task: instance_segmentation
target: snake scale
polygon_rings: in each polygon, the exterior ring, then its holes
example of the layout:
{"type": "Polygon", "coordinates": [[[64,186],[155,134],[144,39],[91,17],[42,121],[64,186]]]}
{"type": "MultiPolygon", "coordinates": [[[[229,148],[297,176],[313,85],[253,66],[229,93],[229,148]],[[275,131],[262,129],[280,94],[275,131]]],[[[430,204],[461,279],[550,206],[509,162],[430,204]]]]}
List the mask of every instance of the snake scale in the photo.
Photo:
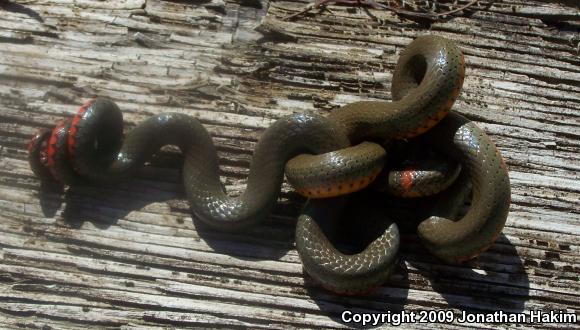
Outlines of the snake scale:
{"type": "MultiPolygon", "coordinates": [[[[371,184],[384,168],[386,155],[385,142],[423,135],[430,144],[461,164],[461,172],[472,182],[472,205],[461,219],[454,221],[443,216],[432,216],[419,224],[418,234],[427,250],[444,261],[455,263],[474,257],[493,244],[505,224],[510,200],[510,189],[507,168],[494,144],[482,130],[461,115],[450,111],[462,88],[465,70],[463,54],[453,42],[438,36],[423,36],[416,39],[402,52],[393,75],[392,84],[393,101],[365,101],[352,103],[335,110],[326,117],[314,114],[294,114],[279,119],[264,131],[255,148],[244,193],[236,198],[228,196],[220,180],[217,152],[210,136],[198,120],[180,113],[166,113],[147,119],[124,136],[121,110],[108,98],[95,98],[85,104],[71,121],[62,123],[52,130],[40,131],[29,144],[29,162],[34,173],[46,180],[53,178],[68,185],[83,182],[114,183],[128,178],[164,145],[177,145],[185,157],[182,174],[187,196],[193,215],[216,229],[228,231],[240,230],[263,221],[275,206],[285,174],[296,191],[310,199],[297,222],[296,243],[305,271],[331,291],[347,294],[364,293],[384,282],[393,271],[400,242],[396,223],[387,224],[364,250],[353,254],[345,254],[336,249],[320,228],[318,220],[329,216],[337,206],[344,204],[345,195],[362,189],[371,184]]],[[[425,179],[419,170],[389,175],[390,190],[416,197],[429,188],[420,182],[441,181],[425,179]]],[[[457,177],[458,169],[451,177],[457,177]]]]}

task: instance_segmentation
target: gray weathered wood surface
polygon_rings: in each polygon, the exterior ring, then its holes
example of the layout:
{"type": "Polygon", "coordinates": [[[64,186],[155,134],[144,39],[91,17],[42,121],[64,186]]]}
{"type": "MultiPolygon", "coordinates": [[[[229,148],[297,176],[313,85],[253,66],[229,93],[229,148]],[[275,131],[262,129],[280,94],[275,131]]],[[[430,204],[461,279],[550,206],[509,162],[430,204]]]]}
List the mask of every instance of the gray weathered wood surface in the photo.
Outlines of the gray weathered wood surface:
{"type": "MultiPolygon", "coordinates": [[[[329,11],[288,21],[282,20],[308,3],[210,0],[198,2],[147,0],[96,1],[86,0],[0,1],[0,328],[51,326],[57,328],[100,327],[341,327],[338,316],[344,308],[369,311],[451,308],[455,310],[528,312],[533,309],[577,311],[580,307],[580,138],[580,10],[577,2],[508,0],[480,6],[455,18],[426,26],[384,10],[331,6],[329,11]],[[170,149],[132,181],[114,188],[75,187],[63,195],[42,192],[26,161],[26,143],[38,127],[51,127],[57,119],[73,115],[84,100],[95,94],[112,97],[124,111],[128,128],[153,114],[174,111],[195,115],[208,127],[218,147],[227,190],[234,195],[242,191],[251,153],[260,132],[281,115],[312,110],[323,114],[340,105],[362,99],[389,99],[390,76],[401,49],[416,36],[429,32],[457,40],[466,55],[467,71],[464,89],[454,109],[474,119],[496,141],[509,166],[513,193],[511,210],[503,237],[488,251],[467,266],[446,266],[427,254],[413,235],[405,236],[401,266],[391,280],[370,296],[353,298],[332,296],[304,279],[293,243],[294,218],[300,203],[286,187],[271,220],[245,234],[228,234],[195,229],[179,182],[178,155],[170,149]]],[[[498,325],[453,325],[446,326],[494,328],[498,325]]]]}

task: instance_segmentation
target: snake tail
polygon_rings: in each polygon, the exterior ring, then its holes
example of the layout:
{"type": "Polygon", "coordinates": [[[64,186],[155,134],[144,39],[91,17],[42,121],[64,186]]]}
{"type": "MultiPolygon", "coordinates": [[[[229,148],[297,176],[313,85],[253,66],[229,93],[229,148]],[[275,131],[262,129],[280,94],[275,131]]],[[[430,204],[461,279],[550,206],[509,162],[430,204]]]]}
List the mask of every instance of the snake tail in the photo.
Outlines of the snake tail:
{"type": "MultiPolygon", "coordinates": [[[[416,39],[403,50],[396,66],[392,81],[393,101],[364,101],[351,103],[331,112],[328,118],[339,126],[343,134],[347,136],[352,145],[365,141],[388,141],[413,137],[427,132],[440,122],[448,113],[458,96],[463,84],[465,69],[464,57],[459,48],[452,42],[444,38],[433,36],[424,36],[416,39]]],[[[372,242],[360,253],[349,255],[344,254],[337,250],[319,227],[318,222],[328,216],[323,212],[311,210],[324,209],[325,200],[312,201],[312,207],[299,217],[296,234],[296,244],[306,272],[315,279],[334,292],[360,294],[381,283],[389,277],[393,269],[399,243],[398,228],[394,223],[372,242]],[[317,215],[307,214],[314,211],[317,215]]]]}
{"type": "MultiPolygon", "coordinates": [[[[404,156],[404,160],[398,159],[391,161],[373,184],[373,188],[379,191],[385,192],[391,195],[406,198],[412,198],[432,196],[440,193],[448,189],[457,179],[461,170],[461,165],[455,159],[448,157],[444,154],[430,152],[433,148],[424,141],[420,141],[424,143],[410,145],[407,143],[401,146],[407,148],[399,153],[404,156]]],[[[392,154],[396,150],[388,150],[392,154]]]]}

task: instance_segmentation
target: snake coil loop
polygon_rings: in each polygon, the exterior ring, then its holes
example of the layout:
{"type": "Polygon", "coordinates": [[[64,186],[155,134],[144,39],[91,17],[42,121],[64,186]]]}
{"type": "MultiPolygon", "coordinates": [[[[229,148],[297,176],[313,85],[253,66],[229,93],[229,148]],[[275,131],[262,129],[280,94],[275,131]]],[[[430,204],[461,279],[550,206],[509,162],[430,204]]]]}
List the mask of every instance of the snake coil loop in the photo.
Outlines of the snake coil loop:
{"type": "MultiPolygon", "coordinates": [[[[463,218],[455,222],[443,217],[433,217],[421,223],[417,231],[424,244],[431,253],[448,262],[458,262],[477,255],[492,244],[504,226],[508,211],[510,190],[506,166],[493,143],[482,130],[460,115],[449,112],[462,87],[465,69],[463,55],[454,43],[441,37],[426,36],[415,39],[402,53],[392,78],[393,102],[367,101],[352,103],[335,110],[327,117],[311,114],[296,114],[281,118],[265,131],[256,146],[250,168],[246,192],[235,198],[228,196],[220,180],[217,152],[210,136],[198,120],[180,113],[165,113],[148,119],[123,136],[122,115],[116,104],[105,98],[96,98],[84,104],[72,121],[62,123],[53,130],[39,133],[29,144],[29,160],[35,175],[47,180],[52,176],[69,185],[83,180],[108,183],[123,180],[130,176],[163,145],[177,145],[184,155],[183,180],[193,215],[219,230],[239,230],[259,223],[268,216],[276,202],[285,175],[298,192],[309,198],[335,198],[310,201],[297,223],[296,244],[306,272],[326,287],[336,292],[354,294],[365,292],[385,281],[393,270],[400,242],[397,225],[393,222],[387,223],[376,238],[362,252],[350,255],[339,252],[327,238],[317,223],[343,204],[344,197],[337,197],[365,188],[374,181],[384,167],[386,155],[385,149],[372,141],[386,141],[409,138],[426,133],[432,145],[458,161],[473,186],[473,200],[470,210],[463,218]]],[[[391,176],[391,184],[403,184],[405,190],[417,183],[404,174],[401,179],[391,176]]]]}

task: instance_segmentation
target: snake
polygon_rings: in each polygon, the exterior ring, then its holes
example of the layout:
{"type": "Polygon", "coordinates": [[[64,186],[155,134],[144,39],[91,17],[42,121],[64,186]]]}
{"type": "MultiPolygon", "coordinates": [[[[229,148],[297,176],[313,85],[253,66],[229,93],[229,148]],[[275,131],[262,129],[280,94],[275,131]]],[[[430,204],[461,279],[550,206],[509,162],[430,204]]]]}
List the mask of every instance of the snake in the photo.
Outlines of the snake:
{"type": "MultiPolygon", "coordinates": [[[[297,250],[306,273],[329,290],[342,294],[363,294],[382,284],[394,270],[401,238],[396,223],[387,221],[367,247],[358,253],[346,254],[338,250],[320,227],[321,221],[336,216],[345,204],[346,195],[367,188],[383,173],[387,156],[384,146],[390,141],[411,139],[418,136],[428,136],[429,144],[460,164],[461,170],[471,181],[473,193],[472,202],[468,211],[460,220],[447,218],[443,215],[433,216],[420,223],[417,232],[428,252],[449,263],[457,263],[474,257],[492,245],[504,226],[507,216],[510,192],[507,168],[497,148],[484,131],[464,117],[450,110],[461,91],[465,74],[464,56],[455,43],[443,37],[428,35],[416,38],[401,53],[392,77],[392,101],[363,101],[347,104],[324,116],[312,113],[300,113],[285,116],[277,120],[262,133],[255,147],[245,190],[239,197],[229,196],[220,180],[219,161],[211,136],[198,119],[182,113],[164,113],[146,119],[124,135],[122,112],[112,100],[105,97],[94,98],[85,103],[72,120],[60,122],[54,129],[39,131],[29,144],[29,160],[32,171],[43,180],[53,180],[70,185],[86,182],[111,184],[130,178],[164,145],[176,145],[184,156],[182,179],[193,216],[218,230],[227,231],[244,230],[265,220],[276,204],[285,176],[297,192],[309,199],[297,221],[295,238],[297,250]]],[[[424,176],[413,169],[388,175],[387,184],[400,193],[417,196],[423,188],[419,181],[441,182],[441,180],[419,180],[424,176]]],[[[457,177],[456,169],[450,177],[457,177]]],[[[438,189],[426,188],[434,193],[438,189]]]]}

